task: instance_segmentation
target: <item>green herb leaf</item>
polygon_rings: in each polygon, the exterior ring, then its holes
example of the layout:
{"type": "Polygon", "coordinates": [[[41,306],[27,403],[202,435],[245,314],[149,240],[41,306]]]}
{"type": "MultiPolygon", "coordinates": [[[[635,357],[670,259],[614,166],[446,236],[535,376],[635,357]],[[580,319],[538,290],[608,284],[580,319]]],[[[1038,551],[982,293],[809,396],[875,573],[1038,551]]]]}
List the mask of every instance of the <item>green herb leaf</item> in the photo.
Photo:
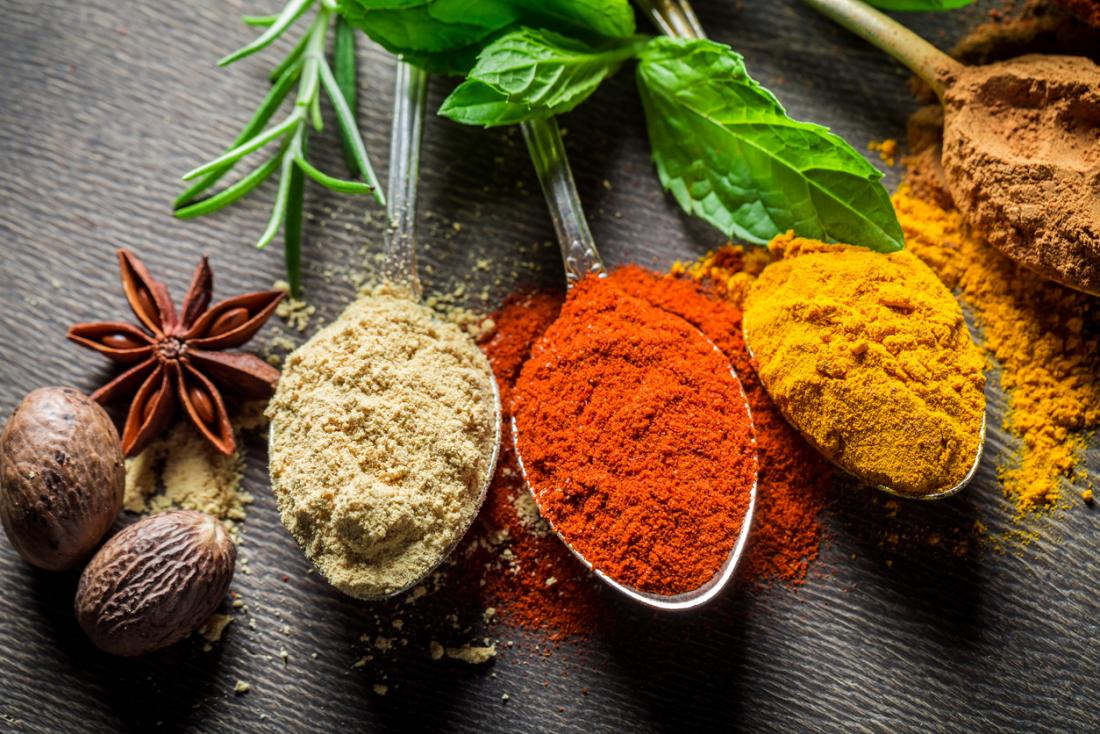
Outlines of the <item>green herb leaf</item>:
{"type": "Polygon", "coordinates": [[[521,23],[546,27],[574,36],[590,39],[593,34],[607,38],[619,38],[631,36],[636,32],[634,13],[629,2],[614,0],[513,0],[515,6],[525,11],[521,23]],[[542,22],[535,23],[536,19],[542,22]]]}
{"type": "Polygon", "coordinates": [[[296,162],[303,172],[319,184],[336,192],[357,195],[366,195],[373,194],[374,188],[366,183],[342,179],[330,176],[321,171],[308,162],[303,155],[296,156],[296,162]]]}
{"type": "Polygon", "coordinates": [[[364,180],[371,188],[377,202],[381,204],[386,203],[381,188],[369,160],[364,144],[353,116],[327,63],[322,60],[319,65],[321,83],[335,111],[342,138],[352,151],[357,165],[364,180]]]}
{"type": "Polygon", "coordinates": [[[774,96],[747,75],[742,57],[724,45],[708,41],[662,38],[653,40],[641,53],[637,74],[653,153],[660,180],[685,210],[708,221],[727,235],[763,245],[776,235],[793,229],[798,235],[831,241],[841,241],[882,251],[895,251],[903,247],[903,236],[887,192],[879,182],[883,175],[844,141],[821,126],[790,119],[774,96]]]}
{"type": "Polygon", "coordinates": [[[370,37],[392,53],[449,51],[477,43],[496,31],[510,25],[518,20],[518,15],[507,0],[480,0],[473,2],[466,0],[343,0],[339,11],[351,24],[367,33],[370,37]]]}
{"type": "Polygon", "coordinates": [[[956,9],[972,4],[975,0],[864,0],[869,4],[888,11],[940,11],[956,9]]]}
{"type": "MultiPolygon", "coordinates": [[[[333,74],[358,129],[357,98],[356,100],[357,86],[356,32],[343,17],[338,17],[336,21],[333,45],[333,74]]],[[[341,138],[345,160],[350,175],[355,178],[361,175],[354,151],[347,141],[341,138]]]]}
{"type": "Polygon", "coordinates": [[[287,133],[303,122],[299,114],[291,114],[282,122],[264,131],[213,160],[186,173],[182,176],[182,180],[191,180],[207,173],[235,163],[242,158],[287,133]]]}
{"type": "Polygon", "coordinates": [[[218,61],[218,66],[225,66],[252,54],[265,48],[275,41],[286,30],[313,4],[314,0],[290,0],[274,22],[267,27],[266,31],[246,46],[218,61]]]}
{"type": "Polygon", "coordinates": [[[211,213],[231,204],[249,193],[273,173],[280,166],[280,158],[276,155],[238,181],[219,192],[205,199],[176,209],[174,213],[177,218],[187,219],[211,213]]]}
{"type": "MultiPolygon", "coordinates": [[[[263,249],[267,247],[277,234],[280,227],[284,222],[290,195],[294,172],[297,168],[294,153],[289,150],[280,157],[280,180],[273,206],[266,228],[255,245],[257,249],[263,249]]],[[[290,147],[295,147],[293,141],[290,147]]]]}
{"type": "Polygon", "coordinates": [[[594,42],[604,38],[630,37],[635,31],[634,15],[628,0],[459,0],[341,0],[339,11],[347,20],[389,51],[435,73],[463,73],[471,68],[477,49],[489,42],[493,36],[522,25],[549,29],[594,42]]]}
{"type": "Polygon", "coordinates": [[[505,94],[482,82],[475,80],[468,80],[457,87],[445,101],[439,112],[440,115],[464,124],[489,126],[514,124],[535,119],[543,119],[548,113],[535,111],[522,104],[509,102],[505,94]]]}
{"type": "Polygon", "coordinates": [[[583,43],[550,31],[525,28],[505,35],[486,47],[465,82],[443,103],[440,115],[469,124],[479,124],[487,127],[546,117],[567,112],[592,94],[603,80],[615,72],[624,60],[634,55],[644,42],[637,38],[626,39],[604,49],[597,50],[583,43]],[[504,101],[495,100],[483,87],[493,89],[504,101]],[[471,81],[482,85],[469,88],[471,81]]]}

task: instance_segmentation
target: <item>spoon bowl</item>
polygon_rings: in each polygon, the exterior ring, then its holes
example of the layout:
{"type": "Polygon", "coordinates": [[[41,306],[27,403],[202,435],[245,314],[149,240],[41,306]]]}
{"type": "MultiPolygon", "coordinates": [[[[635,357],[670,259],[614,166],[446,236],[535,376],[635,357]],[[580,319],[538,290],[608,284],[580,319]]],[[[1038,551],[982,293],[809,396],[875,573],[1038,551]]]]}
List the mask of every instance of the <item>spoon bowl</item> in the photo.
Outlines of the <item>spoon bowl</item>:
{"type": "MultiPolygon", "coordinates": [[[[415,250],[415,218],[419,168],[419,155],[427,95],[427,73],[399,60],[396,73],[393,132],[391,137],[389,182],[387,194],[387,216],[389,224],[386,235],[383,271],[387,281],[399,287],[402,295],[419,305],[421,288],[417,272],[415,250]]],[[[455,528],[454,537],[431,564],[425,566],[417,576],[402,587],[383,594],[355,594],[356,598],[372,601],[396,596],[420,584],[435,571],[459,544],[481,511],[495,472],[503,430],[500,395],[496,380],[490,371],[487,376],[492,399],[493,423],[491,445],[486,448],[484,472],[480,479],[475,500],[461,528],[455,528]]],[[[279,427],[274,418],[269,426],[269,451],[273,454],[279,427]]],[[[439,323],[438,317],[432,313],[433,322],[439,323]]]]}

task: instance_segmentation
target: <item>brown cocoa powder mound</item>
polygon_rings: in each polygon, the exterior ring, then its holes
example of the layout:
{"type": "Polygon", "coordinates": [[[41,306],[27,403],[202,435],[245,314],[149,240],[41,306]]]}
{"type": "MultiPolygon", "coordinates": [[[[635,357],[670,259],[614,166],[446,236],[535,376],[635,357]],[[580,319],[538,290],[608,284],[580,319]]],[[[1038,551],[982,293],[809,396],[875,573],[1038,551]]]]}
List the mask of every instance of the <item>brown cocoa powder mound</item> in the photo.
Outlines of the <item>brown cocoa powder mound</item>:
{"type": "Polygon", "coordinates": [[[994,246],[1025,266],[1049,278],[1095,292],[1100,290],[1100,66],[1082,57],[1031,55],[962,70],[944,94],[945,116],[943,166],[954,202],[994,246]]]}

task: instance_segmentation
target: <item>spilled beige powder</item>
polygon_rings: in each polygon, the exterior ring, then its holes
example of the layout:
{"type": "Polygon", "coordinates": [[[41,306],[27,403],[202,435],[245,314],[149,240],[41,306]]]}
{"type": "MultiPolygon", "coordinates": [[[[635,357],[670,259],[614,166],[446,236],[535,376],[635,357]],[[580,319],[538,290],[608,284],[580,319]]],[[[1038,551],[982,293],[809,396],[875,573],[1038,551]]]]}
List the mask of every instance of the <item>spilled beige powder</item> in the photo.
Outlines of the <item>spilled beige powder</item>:
{"type": "MultiPolygon", "coordinates": [[[[253,502],[253,496],[240,488],[245,461],[239,452],[226,456],[217,451],[205,441],[189,423],[181,421],[172,428],[167,435],[153,442],[138,455],[126,461],[124,509],[136,513],[158,512],[174,508],[198,510],[215,516],[225,522],[233,537],[237,541],[236,523],[245,520],[245,507],[253,502]]],[[[261,429],[266,421],[263,402],[252,402],[241,405],[232,417],[236,432],[261,429]]]]}
{"type": "Polygon", "coordinates": [[[437,319],[430,309],[400,296],[392,287],[382,286],[353,302],[338,320],[323,329],[287,358],[280,385],[267,411],[273,422],[270,471],[283,522],[332,585],[357,598],[385,597],[408,586],[434,567],[462,536],[477,512],[480,488],[489,471],[496,438],[493,383],[489,363],[473,342],[454,324],[437,319]]]}

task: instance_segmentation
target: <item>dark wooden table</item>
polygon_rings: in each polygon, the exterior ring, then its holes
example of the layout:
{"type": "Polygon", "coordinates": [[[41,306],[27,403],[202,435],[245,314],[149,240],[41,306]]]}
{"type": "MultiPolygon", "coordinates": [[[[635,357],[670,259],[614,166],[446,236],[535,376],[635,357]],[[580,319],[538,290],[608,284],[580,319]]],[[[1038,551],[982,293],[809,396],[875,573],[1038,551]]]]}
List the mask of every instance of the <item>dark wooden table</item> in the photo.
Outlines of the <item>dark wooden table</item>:
{"type": "MultiPolygon", "coordinates": [[[[408,648],[354,669],[373,608],[344,598],[307,573],[307,564],[279,523],[266,477],[262,444],[248,445],[246,487],[254,493],[241,550],[252,570],[233,581],[257,623],[251,630],[240,617],[209,654],[196,639],[142,660],[118,660],[95,652],[71,618],[74,577],[34,572],[0,542],[0,729],[43,732],[185,730],[211,732],[375,730],[562,731],[1089,731],[1100,730],[1096,512],[1078,507],[1037,523],[1042,538],[1022,550],[962,559],[919,543],[896,550],[880,544],[887,511],[866,492],[840,486],[824,518],[831,539],[804,589],[735,590],[700,614],[659,618],[619,604],[622,631],[560,646],[547,658],[534,651],[541,639],[497,628],[494,635],[516,643],[489,666],[431,660],[415,630],[408,648]],[[248,695],[232,694],[238,678],[253,685],[248,695]],[[379,681],[390,686],[385,697],[372,692],[379,681]]],[[[45,383],[95,387],[108,373],[100,360],[64,341],[71,322],[124,315],[112,253],[119,245],[135,249],[180,295],[200,252],[212,255],[220,294],[267,288],[283,271],[277,245],[264,254],[252,250],[272,190],[213,218],[179,223],[169,213],[179,174],[218,151],[262,95],[266,59],[252,59],[220,72],[213,62],[254,35],[238,22],[239,13],[272,11],[275,1],[136,2],[6,0],[0,28],[0,350],[0,412],[7,415],[24,393],[45,383]]],[[[466,304],[489,309],[518,283],[560,284],[560,268],[549,222],[518,132],[470,130],[433,117],[427,125],[421,218],[425,286],[444,293],[464,280],[480,257],[492,259],[488,300],[466,304]]],[[[830,125],[860,149],[873,138],[900,137],[914,103],[905,89],[906,72],[794,2],[699,1],[699,13],[712,36],[743,51],[754,75],[778,94],[796,116],[830,125]]],[[[661,192],[651,167],[632,74],[626,69],[564,122],[581,193],[608,262],[664,265],[720,244],[719,234],[685,218],[661,192]]],[[[307,297],[330,319],[355,291],[344,272],[379,244],[381,216],[370,205],[309,189],[307,297]]],[[[895,523],[950,532],[981,518],[997,532],[1011,515],[993,474],[1011,443],[994,427],[980,478],[962,496],[932,507],[904,505],[895,523]]],[[[379,48],[363,43],[360,105],[370,149],[384,177],[393,63],[379,48]]],[[[914,16],[911,23],[946,47],[985,13],[981,6],[947,16],[914,16]]],[[[329,136],[313,147],[321,161],[337,171],[339,150],[329,136]]],[[[435,79],[430,102],[437,105],[452,83],[435,79]]],[[[994,419],[1003,412],[1004,398],[991,386],[994,419]]]]}

